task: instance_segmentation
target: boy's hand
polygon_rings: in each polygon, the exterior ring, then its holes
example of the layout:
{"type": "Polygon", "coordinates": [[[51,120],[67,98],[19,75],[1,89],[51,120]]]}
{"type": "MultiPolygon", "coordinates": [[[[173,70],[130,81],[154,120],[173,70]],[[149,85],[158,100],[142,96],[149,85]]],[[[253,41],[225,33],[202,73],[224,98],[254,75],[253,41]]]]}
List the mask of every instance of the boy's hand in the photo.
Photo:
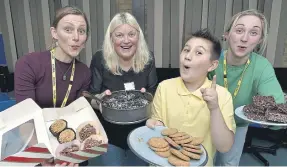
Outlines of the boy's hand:
{"type": "Polygon", "coordinates": [[[219,108],[218,101],[218,95],[216,89],[216,76],[217,75],[213,76],[212,85],[211,83],[211,88],[203,88],[200,90],[202,94],[203,99],[205,100],[210,111],[211,111],[215,110],[219,108]]]}
{"type": "Polygon", "coordinates": [[[146,122],[146,126],[152,129],[156,128],[154,127],[157,126],[163,126],[163,123],[160,121],[153,119],[148,119],[146,122]]]}

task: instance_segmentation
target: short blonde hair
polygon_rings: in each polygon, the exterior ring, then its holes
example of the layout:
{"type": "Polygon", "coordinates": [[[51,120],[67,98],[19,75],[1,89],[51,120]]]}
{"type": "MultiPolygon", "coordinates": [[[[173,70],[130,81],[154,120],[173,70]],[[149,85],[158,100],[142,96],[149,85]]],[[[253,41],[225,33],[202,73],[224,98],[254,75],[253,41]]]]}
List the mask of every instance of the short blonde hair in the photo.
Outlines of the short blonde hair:
{"type": "Polygon", "coordinates": [[[116,28],[121,25],[126,24],[130,25],[131,26],[137,30],[139,34],[139,36],[136,53],[133,57],[133,63],[132,68],[135,73],[139,73],[140,72],[144,69],[145,65],[149,63],[150,59],[151,59],[149,50],[142,31],[137,21],[134,16],[133,16],[129,13],[125,12],[123,13],[119,13],[114,16],[109,25],[106,32],[105,37],[103,44],[102,51],[103,49],[103,56],[105,60],[107,68],[115,75],[122,75],[121,72],[119,64],[119,58],[117,54],[114,49],[114,46],[111,35],[116,28]]]}
{"type": "Polygon", "coordinates": [[[261,42],[257,47],[257,53],[262,55],[263,54],[265,50],[267,45],[268,29],[268,22],[263,14],[258,11],[254,9],[249,9],[251,10],[246,10],[238,13],[233,16],[231,20],[226,26],[224,31],[225,33],[229,33],[234,26],[238,19],[244,16],[250,15],[258,17],[261,21],[262,25],[262,31],[261,42]]]}

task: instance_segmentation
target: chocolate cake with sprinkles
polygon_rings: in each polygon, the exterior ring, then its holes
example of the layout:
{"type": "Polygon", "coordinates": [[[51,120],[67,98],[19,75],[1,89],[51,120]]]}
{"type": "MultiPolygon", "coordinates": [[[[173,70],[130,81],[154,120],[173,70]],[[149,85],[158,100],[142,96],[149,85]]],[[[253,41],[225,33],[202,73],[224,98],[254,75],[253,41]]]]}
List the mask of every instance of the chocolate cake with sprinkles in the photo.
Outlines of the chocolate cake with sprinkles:
{"type": "Polygon", "coordinates": [[[148,105],[149,103],[149,101],[142,95],[143,94],[139,92],[125,91],[121,91],[123,92],[119,92],[106,97],[102,104],[103,106],[114,109],[121,110],[132,110],[144,107],[148,105]]]}

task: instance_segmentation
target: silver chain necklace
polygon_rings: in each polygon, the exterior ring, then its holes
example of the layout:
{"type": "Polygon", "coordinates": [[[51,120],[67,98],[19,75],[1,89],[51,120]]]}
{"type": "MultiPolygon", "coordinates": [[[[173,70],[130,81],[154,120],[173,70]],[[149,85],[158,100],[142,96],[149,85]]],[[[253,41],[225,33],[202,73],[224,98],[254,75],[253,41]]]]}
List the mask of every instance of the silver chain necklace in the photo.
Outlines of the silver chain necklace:
{"type": "MultiPolygon", "coordinates": [[[[62,80],[65,81],[66,81],[67,77],[67,73],[70,69],[72,67],[73,63],[71,63],[71,64],[68,69],[67,69],[65,73],[63,72],[60,66],[58,66],[60,70],[63,75],[62,80]]],[[[56,63],[57,65],[57,62],[56,63]]]]}

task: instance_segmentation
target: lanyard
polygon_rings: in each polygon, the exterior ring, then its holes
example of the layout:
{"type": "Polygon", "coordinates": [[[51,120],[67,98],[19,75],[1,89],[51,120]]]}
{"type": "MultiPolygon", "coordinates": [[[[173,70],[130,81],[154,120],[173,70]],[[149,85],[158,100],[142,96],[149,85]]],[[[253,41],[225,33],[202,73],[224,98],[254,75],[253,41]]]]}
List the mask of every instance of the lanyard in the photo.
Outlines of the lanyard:
{"type": "MultiPolygon", "coordinates": [[[[246,70],[248,67],[250,63],[250,59],[248,59],[248,60],[243,71],[239,80],[237,84],[237,86],[233,94],[233,98],[235,98],[237,95],[241,86],[241,85],[243,78],[244,75],[246,70]]],[[[224,54],[224,69],[223,67],[224,71],[224,86],[227,90],[228,88],[227,73],[227,66],[226,55],[226,51],[224,54]]]]}
{"type": "MultiPolygon", "coordinates": [[[[55,59],[55,49],[53,49],[49,52],[51,52],[51,57],[52,73],[52,82],[53,98],[53,103],[55,109],[56,103],[56,97],[57,99],[56,90],[56,76],[55,59]]],[[[72,70],[70,78],[70,82],[64,99],[61,105],[61,108],[65,106],[69,96],[71,90],[74,77],[75,67],[75,60],[74,58],[73,63],[72,70]]]]}

